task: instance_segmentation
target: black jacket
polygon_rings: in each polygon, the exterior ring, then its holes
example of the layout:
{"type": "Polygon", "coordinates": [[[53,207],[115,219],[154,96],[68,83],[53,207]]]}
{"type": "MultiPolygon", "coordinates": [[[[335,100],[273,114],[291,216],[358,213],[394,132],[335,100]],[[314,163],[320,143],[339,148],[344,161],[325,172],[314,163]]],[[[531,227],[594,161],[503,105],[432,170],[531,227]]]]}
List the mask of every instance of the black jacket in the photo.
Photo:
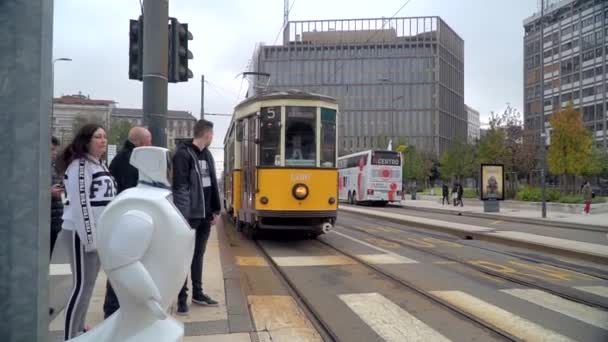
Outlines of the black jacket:
{"type": "Polygon", "coordinates": [[[173,193],[173,200],[176,206],[185,218],[190,220],[195,219],[210,219],[213,214],[219,214],[221,209],[215,169],[215,163],[211,153],[207,148],[201,151],[191,142],[187,142],[179,145],[177,150],[173,158],[173,179],[172,183],[173,193]],[[204,170],[200,170],[199,160],[203,160],[207,163],[211,186],[204,192],[202,180],[204,170]]]}
{"type": "Polygon", "coordinates": [[[442,187],[442,195],[444,196],[448,196],[449,194],[449,189],[447,185],[445,183],[442,187]]]}
{"type": "MultiPolygon", "coordinates": [[[[63,202],[60,198],[51,197],[51,229],[55,231],[61,230],[63,219],[62,221],[63,211],[63,202]]],[[[58,184],[63,184],[63,178],[58,173],[56,168],[55,163],[52,163],[51,168],[51,185],[58,184]]]]}
{"type": "Polygon", "coordinates": [[[130,164],[130,158],[135,145],[128,140],[124,143],[123,147],[117,154],[112,161],[109,167],[110,172],[116,181],[118,193],[119,193],[129,188],[137,186],[138,180],[138,170],[130,164]]]}

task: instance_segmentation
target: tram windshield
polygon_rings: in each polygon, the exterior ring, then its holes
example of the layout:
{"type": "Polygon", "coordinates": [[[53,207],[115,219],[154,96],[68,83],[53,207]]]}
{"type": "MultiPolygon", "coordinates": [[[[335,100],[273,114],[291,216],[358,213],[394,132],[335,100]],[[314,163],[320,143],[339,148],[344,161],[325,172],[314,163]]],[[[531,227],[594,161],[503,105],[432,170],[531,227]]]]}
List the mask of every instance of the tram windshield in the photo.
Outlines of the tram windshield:
{"type": "Polygon", "coordinates": [[[285,150],[285,166],[316,166],[316,107],[286,107],[286,122],[285,139],[286,143],[285,150]]]}

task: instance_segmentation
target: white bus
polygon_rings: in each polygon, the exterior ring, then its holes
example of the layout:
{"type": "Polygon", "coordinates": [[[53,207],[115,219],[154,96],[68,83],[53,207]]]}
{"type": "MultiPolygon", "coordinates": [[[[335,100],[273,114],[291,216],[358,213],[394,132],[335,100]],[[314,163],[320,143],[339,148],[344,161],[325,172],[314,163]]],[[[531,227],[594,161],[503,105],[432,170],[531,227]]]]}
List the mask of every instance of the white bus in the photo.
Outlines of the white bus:
{"type": "Polygon", "coordinates": [[[396,202],[400,201],[402,189],[402,163],[400,155],[398,152],[386,150],[368,150],[344,156],[338,158],[339,178],[339,201],[347,201],[352,204],[363,202],[375,202],[384,205],[390,202],[396,202]]]}

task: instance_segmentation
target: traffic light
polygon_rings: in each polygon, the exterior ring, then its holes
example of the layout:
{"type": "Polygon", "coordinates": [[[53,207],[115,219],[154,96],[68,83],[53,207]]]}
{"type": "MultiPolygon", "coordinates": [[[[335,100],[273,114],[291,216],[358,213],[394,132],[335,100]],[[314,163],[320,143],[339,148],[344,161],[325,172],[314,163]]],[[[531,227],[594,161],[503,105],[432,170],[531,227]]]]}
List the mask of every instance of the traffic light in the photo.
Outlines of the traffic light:
{"type": "Polygon", "coordinates": [[[193,58],[192,52],[188,50],[188,41],[193,39],[192,35],[188,30],[188,24],[181,24],[176,18],[170,18],[169,37],[169,60],[168,81],[173,83],[182,82],[187,82],[189,78],[193,78],[193,73],[188,67],[188,60],[193,58]]]}
{"type": "Polygon", "coordinates": [[[129,43],[129,79],[142,80],[143,78],[143,16],[140,16],[138,20],[130,20],[129,43]]]}

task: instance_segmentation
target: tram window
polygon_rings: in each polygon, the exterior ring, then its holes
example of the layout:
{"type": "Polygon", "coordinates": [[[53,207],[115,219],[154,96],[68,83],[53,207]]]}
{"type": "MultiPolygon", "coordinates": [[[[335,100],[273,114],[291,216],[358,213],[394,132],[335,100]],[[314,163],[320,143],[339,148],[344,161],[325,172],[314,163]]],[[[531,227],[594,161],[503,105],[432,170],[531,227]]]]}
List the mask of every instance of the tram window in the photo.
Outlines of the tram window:
{"type": "Polygon", "coordinates": [[[287,107],[285,140],[286,138],[285,154],[286,166],[316,166],[316,107],[287,107]]]}
{"type": "Polygon", "coordinates": [[[336,111],[331,109],[323,108],[321,110],[321,167],[335,167],[336,163],[336,111]]]}
{"type": "Polygon", "coordinates": [[[280,158],[280,138],[281,130],[280,126],[281,114],[281,107],[266,107],[261,109],[260,128],[260,166],[280,166],[281,159],[280,158]]]}

